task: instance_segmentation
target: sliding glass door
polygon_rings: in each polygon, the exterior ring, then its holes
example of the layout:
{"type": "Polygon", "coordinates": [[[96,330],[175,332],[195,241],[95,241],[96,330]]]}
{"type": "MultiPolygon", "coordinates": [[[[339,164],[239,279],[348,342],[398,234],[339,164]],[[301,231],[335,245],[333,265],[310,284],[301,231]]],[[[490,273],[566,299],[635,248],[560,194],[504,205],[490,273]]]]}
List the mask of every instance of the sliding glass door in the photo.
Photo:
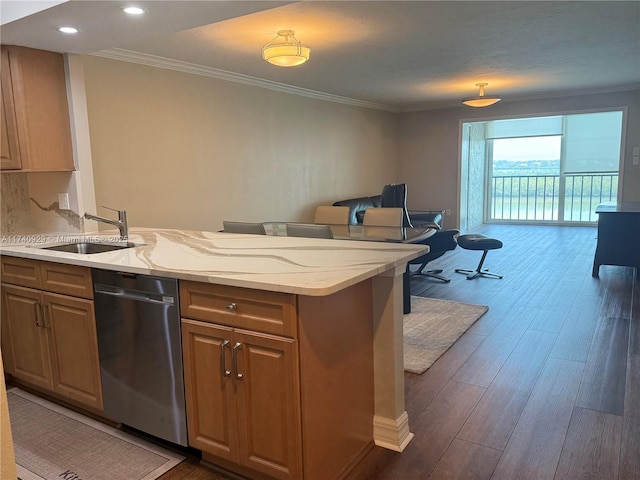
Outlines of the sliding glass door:
{"type": "Polygon", "coordinates": [[[560,170],[561,136],[557,135],[542,136],[511,138],[498,138],[489,140],[490,177],[488,187],[490,194],[488,217],[492,220],[558,221],[560,190],[560,170]]]}
{"type": "Polygon", "coordinates": [[[561,207],[562,219],[566,221],[593,222],[597,220],[594,210],[597,205],[605,201],[616,201],[618,193],[618,187],[622,129],[622,112],[604,112],[568,116],[564,117],[563,152],[561,166],[561,174],[564,193],[561,207]]]}
{"type": "MultiPolygon", "coordinates": [[[[467,210],[481,194],[484,207],[483,220],[487,222],[560,223],[590,223],[596,221],[595,208],[600,202],[617,200],[622,131],[622,111],[580,114],[477,122],[463,125],[462,200],[461,205],[467,210]],[[478,168],[481,160],[484,168],[478,168]],[[485,178],[480,182],[479,175],[485,178]]],[[[461,218],[473,217],[472,212],[461,212],[461,218]]]]}

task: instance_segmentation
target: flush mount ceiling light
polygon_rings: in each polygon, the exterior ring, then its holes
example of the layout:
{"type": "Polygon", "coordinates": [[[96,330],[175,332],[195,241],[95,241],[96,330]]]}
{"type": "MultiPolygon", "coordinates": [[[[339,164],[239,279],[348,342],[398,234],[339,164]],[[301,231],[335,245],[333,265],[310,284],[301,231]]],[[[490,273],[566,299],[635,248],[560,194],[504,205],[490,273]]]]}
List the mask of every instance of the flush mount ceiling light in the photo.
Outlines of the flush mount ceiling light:
{"type": "Polygon", "coordinates": [[[308,61],[310,54],[310,49],[301,45],[299,41],[294,36],[294,30],[281,30],[277,32],[277,36],[268,43],[262,49],[262,55],[264,60],[274,65],[286,67],[296,66],[308,61]]]}
{"type": "Polygon", "coordinates": [[[479,93],[477,97],[472,98],[464,100],[463,104],[473,107],[484,107],[492,105],[500,101],[502,99],[498,97],[489,97],[485,96],[484,87],[488,85],[488,83],[479,83],[475,85],[479,88],[479,93]]]}
{"type": "Polygon", "coordinates": [[[74,34],[78,33],[79,30],[77,28],[68,26],[60,26],[62,27],[58,27],[57,30],[62,33],[69,34],[74,34]]]}
{"type": "Polygon", "coordinates": [[[131,6],[123,8],[124,12],[130,15],[141,15],[145,13],[145,10],[139,7],[131,6]]]}

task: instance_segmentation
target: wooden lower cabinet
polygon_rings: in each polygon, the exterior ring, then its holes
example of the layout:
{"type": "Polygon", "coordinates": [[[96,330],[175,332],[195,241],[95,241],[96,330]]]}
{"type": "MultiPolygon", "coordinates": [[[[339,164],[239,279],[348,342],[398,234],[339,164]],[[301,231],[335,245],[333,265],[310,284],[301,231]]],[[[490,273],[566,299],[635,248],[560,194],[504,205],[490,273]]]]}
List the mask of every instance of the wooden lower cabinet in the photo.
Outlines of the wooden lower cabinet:
{"type": "Polygon", "coordinates": [[[190,445],[217,457],[277,479],[302,479],[300,405],[297,369],[298,361],[295,340],[198,321],[182,319],[182,332],[189,435],[190,445]]]}
{"type": "Polygon", "coordinates": [[[17,378],[42,389],[53,390],[52,372],[50,359],[51,355],[47,332],[45,328],[41,307],[42,293],[33,289],[2,284],[2,321],[6,328],[4,329],[8,335],[9,351],[4,352],[5,358],[10,355],[5,364],[12,366],[6,370],[17,378]]]}
{"type": "Polygon", "coordinates": [[[230,363],[228,356],[229,345],[233,330],[231,328],[182,319],[182,332],[185,390],[186,389],[189,442],[191,446],[229,460],[237,460],[238,437],[230,431],[237,422],[237,408],[234,401],[235,395],[234,386],[230,377],[225,375],[227,367],[230,363]]]}
{"type": "Polygon", "coordinates": [[[46,326],[51,354],[53,379],[53,390],[67,398],[99,410],[103,408],[96,326],[93,301],[56,294],[43,293],[43,305],[47,322],[46,326]]]}
{"type": "Polygon", "coordinates": [[[90,269],[27,259],[12,258],[2,256],[1,310],[2,352],[6,372],[32,387],[55,394],[62,399],[99,411],[103,411],[103,406],[94,305],[90,283],[90,269]],[[50,289],[60,292],[73,291],[85,299],[30,287],[51,284],[50,289]],[[55,282],[44,282],[46,278],[55,279],[55,282]]]}
{"type": "Polygon", "coordinates": [[[372,283],[365,281],[327,296],[311,297],[202,283],[180,281],[182,333],[189,442],[190,446],[202,450],[202,459],[251,479],[342,480],[373,446],[374,391],[373,386],[373,342],[372,283]]]}
{"type": "Polygon", "coordinates": [[[279,338],[264,334],[235,330],[232,351],[236,348],[237,362],[236,374],[241,463],[255,470],[270,474],[277,478],[301,479],[300,405],[296,341],[288,338],[279,338]]]}

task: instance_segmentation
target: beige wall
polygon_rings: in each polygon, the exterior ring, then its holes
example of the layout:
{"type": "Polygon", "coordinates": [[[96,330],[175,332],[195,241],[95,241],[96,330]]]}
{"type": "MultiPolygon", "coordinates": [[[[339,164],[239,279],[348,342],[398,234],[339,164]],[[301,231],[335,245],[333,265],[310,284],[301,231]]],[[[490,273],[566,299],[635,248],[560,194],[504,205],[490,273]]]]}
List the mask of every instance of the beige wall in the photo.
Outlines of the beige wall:
{"type": "Polygon", "coordinates": [[[190,229],[219,229],[223,219],[246,221],[311,221],[316,205],[356,196],[378,194],[385,184],[396,180],[397,151],[396,114],[312,99],[206,77],[90,56],[83,57],[97,205],[105,205],[128,210],[130,226],[166,227],[190,229]]]}
{"type": "Polygon", "coordinates": [[[484,109],[456,108],[396,114],[322,101],[196,75],[88,56],[82,57],[85,70],[88,112],[97,204],[128,209],[131,226],[219,229],[223,219],[250,221],[276,220],[311,221],[315,206],[346,198],[378,193],[386,182],[407,182],[409,207],[419,209],[452,209],[447,226],[458,226],[460,134],[460,122],[533,115],[549,115],[621,107],[627,108],[623,180],[623,200],[640,200],[640,167],[632,165],[632,146],[640,146],[640,91],[621,92],[503,103],[484,109]]]}
{"type": "Polygon", "coordinates": [[[476,121],[496,118],[567,113],[616,107],[627,107],[626,141],[624,147],[623,186],[623,200],[640,201],[640,167],[632,164],[632,147],[640,145],[640,90],[635,91],[566,97],[495,104],[493,107],[476,109],[465,107],[409,113],[402,115],[399,122],[399,142],[400,154],[398,181],[408,183],[408,203],[411,208],[450,208],[453,216],[446,219],[446,224],[452,227],[459,225],[458,216],[459,205],[458,182],[460,155],[460,126],[462,121],[476,121]]]}

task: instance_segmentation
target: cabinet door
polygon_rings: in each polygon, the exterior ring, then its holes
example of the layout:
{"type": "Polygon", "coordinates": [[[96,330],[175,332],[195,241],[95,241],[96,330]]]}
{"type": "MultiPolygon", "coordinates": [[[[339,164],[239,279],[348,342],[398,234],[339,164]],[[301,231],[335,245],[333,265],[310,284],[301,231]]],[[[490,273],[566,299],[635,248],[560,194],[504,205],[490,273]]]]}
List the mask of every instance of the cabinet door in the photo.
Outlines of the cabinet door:
{"type": "MultiPolygon", "coordinates": [[[[9,68],[2,67],[4,82],[10,81],[13,101],[13,108],[7,103],[5,107],[8,118],[14,110],[21,170],[25,171],[73,171],[74,167],[71,140],[69,113],[64,66],[64,57],[59,53],[16,46],[2,46],[2,62],[8,62],[9,68]],[[5,71],[11,75],[4,76],[5,71]]],[[[10,97],[5,95],[5,102],[10,97]]]]}
{"type": "Polygon", "coordinates": [[[262,472],[279,479],[302,479],[301,452],[301,435],[299,381],[296,340],[241,330],[235,330],[232,351],[235,358],[232,364],[232,375],[237,381],[237,397],[240,423],[239,433],[243,457],[240,463],[254,470],[262,472]]]}
{"type": "MultiPolygon", "coordinates": [[[[2,356],[4,372],[13,375],[15,374],[15,367],[13,361],[13,349],[10,334],[4,296],[0,298],[1,311],[0,318],[0,349],[2,356]]],[[[2,283],[0,290],[1,291],[6,287],[2,283]]]]}
{"type": "Polygon", "coordinates": [[[0,169],[21,169],[21,164],[18,148],[18,141],[16,125],[15,110],[11,80],[8,55],[7,50],[3,48],[1,52],[1,64],[0,77],[1,93],[0,97],[1,119],[0,164],[0,169]]]}
{"type": "Polygon", "coordinates": [[[54,294],[43,293],[43,303],[51,355],[54,390],[67,398],[99,410],[103,410],[103,403],[100,374],[95,317],[93,301],[54,294]]]}
{"type": "Polygon", "coordinates": [[[2,330],[8,331],[11,344],[12,361],[6,363],[12,363],[13,375],[17,378],[48,390],[53,390],[52,372],[50,360],[50,353],[41,305],[41,293],[35,290],[2,284],[2,321],[7,323],[2,330]]]}
{"type": "Polygon", "coordinates": [[[233,332],[231,328],[184,319],[182,319],[182,334],[189,445],[211,454],[238,463],[237,413],[233,380],[230,373],[231,367],[230,344],[233,332]]]}

